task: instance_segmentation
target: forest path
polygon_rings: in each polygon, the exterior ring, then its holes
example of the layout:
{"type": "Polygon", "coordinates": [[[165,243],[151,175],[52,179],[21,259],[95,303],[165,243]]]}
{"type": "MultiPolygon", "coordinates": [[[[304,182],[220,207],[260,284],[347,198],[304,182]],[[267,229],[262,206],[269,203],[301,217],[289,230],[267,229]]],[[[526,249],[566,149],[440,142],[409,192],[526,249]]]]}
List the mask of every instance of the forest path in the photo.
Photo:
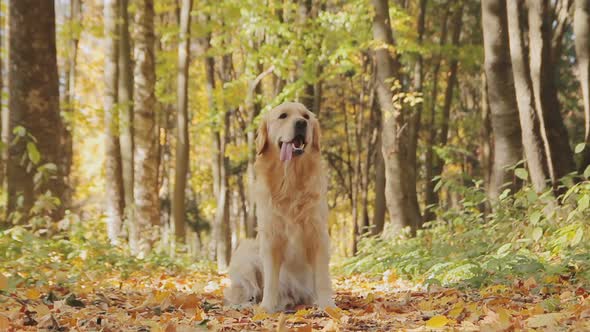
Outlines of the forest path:
{"type": "Polygon", "coordinates": [[[495,285],[481,289],[429,288],[403,280],[391,273],[374,277],[358,276],[334,278],[337,308],[322,310],[311,308],[299,308],[290,312],[268,315],[257,306],[245,308],[223,306],[222,287],[227,280],[214,274],[193,273],[165,274],[142,271],[132,273],[124,278],[116,273],[86,275],[87,280],[60,286],[32,286],[0,291],[0,331],[31,330],[67,331],[71,330],[132,331],[200,331],[204,330],[235,331],[427,331],[437,330],[486,331],[519,330],[524,329],[589,331],[590,327],[590,298],[587,290],[576,286],[565,280],[517,280],[511,286],[495,285]]]}

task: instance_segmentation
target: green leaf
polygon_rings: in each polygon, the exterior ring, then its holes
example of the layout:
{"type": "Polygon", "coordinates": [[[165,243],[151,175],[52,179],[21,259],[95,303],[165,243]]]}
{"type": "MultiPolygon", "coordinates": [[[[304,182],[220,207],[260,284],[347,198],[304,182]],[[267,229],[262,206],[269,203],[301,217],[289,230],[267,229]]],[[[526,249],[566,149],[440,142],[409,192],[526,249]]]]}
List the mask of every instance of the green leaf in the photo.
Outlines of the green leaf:
{"type": "Polygon", "coordinates": [[[24,127],[20,126],[16,126],[13,130],[13,134],[18,137],[24,137],[26,134],[26,129],[24,127]]]}
{"type": "Polygon", "coordinates": [[[586,210],[590,205],[590,197],[588,194],[584,194],[578,201],[578,209],[582,211],[586,210]]]}
{"type": "Polygon", "coordinates": [[[506,243],[498,249],[497,254],[501,256],[505,256],[508,252],[511,249],[512,245],[511,243],[506,243]]]}
{"type": "Polygon", "coordinates": [[[585,170],[583,173],[583,174],[586,179],[590,178],[590,164],[585,170]]]}
{"type": "Polygon", "coordinates": [[[521,179],[526,181],[528,178],[528,172],[526,169],[522,168],[516,168],[514,172],[517,177],[521,179]]]}
{"type": "Polygon", "coordinates": [[[577,154],[582,152],[585,148],[585,143],[580,143],[576,145],[575,149],[575,153],[577,154]]]}
{"type": "Polygon", "coordinates": [[[530,219],[531,224],[536,225],[540,220],[542,215],[541,212],[537,211],[535,211],[531,214],[530,219]]]}
{"type": "Polygon", "coordinates": [[[541,237],[542,237],[543,233],[543,229],[540,227],[535,227],[532,233],[532,237],[535,242],[538,242],[541,237]]]}
{"type": "Polygon", "coordinates": [[[584,232],[582,228],[578,228],[575,234],[573,239],[572,240],[571,245],[572,247],[578,245],[581,241],[583,237],[584,232]]]}
{"type": "Polygon", "coordinates": [[[32,163],[34,164],[38,164],[41,158],[41,156],[39,151],[34,143],[30,142],[28,142],[27,145],[27,150],[28,156],[32,163]]]}

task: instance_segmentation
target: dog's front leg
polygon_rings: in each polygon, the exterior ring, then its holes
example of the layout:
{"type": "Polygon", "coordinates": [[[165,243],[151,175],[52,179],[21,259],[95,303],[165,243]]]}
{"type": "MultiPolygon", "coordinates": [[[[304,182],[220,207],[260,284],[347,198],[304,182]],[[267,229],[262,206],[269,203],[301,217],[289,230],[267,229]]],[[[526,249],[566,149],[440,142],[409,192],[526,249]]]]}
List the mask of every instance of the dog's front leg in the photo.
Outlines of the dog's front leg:
{"type": "Polygon", "coordinates": [[[318,250],[317,255],[314,261],[314,279],[315,291],[317,298],[315,303],[318,307],[323,308],[330,307],[335,305],[332,296],[332,290],[330,273],[329,268],[329,238],[327,234],[325,234],[325,239],[326,246],[320,246],[320,250],[318,250]]]}
{"type": "Polygon", "coordinates": [[[267,312],[272,313],[279,310],[278,306],[279,298],[279,286],[280,270],[283,257],[283,247],[277,239],[269,238],[262,238],[260,250],[261,250],[261,254],[263,267],[263,276],[264,282],[263,297],[261,305],[267,312]]]}

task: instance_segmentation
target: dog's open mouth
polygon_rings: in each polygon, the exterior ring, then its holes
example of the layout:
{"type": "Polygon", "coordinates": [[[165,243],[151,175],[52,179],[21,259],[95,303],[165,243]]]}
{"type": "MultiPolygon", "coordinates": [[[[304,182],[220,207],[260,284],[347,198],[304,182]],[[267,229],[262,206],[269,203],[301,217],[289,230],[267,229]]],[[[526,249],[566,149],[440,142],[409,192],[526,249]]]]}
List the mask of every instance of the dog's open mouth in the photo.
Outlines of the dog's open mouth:
{"type": "Polygon", "coordinates": [[[288,161],[292,159],[293,155],[298,156],[303,154],[306,145],[305,138],[301,135],[297,135],[289,142],[285,142],[279,141],[280,157],[281,161],[288,161]]]}

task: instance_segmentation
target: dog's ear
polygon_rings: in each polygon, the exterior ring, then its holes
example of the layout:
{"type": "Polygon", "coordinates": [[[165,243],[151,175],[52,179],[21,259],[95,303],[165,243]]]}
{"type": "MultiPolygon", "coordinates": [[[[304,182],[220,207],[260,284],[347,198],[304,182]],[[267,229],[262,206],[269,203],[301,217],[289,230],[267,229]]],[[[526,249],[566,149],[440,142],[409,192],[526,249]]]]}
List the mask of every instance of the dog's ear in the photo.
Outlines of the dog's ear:
{"type": "Polygon", "coordinates": [[[312,146],[314,150],[320,151],[321,132],[319,122],[317,118],[314,118],[313,123],[313,139],[312,146]]]}
{"type": "Polygon", "coordinates": [[[262,119],[260,122],[257,133],[256,142],[256,151],[257,155],[261,155],[267,148],[268,144],[268,131],[267,124],[265,119],[262,119]]]}

